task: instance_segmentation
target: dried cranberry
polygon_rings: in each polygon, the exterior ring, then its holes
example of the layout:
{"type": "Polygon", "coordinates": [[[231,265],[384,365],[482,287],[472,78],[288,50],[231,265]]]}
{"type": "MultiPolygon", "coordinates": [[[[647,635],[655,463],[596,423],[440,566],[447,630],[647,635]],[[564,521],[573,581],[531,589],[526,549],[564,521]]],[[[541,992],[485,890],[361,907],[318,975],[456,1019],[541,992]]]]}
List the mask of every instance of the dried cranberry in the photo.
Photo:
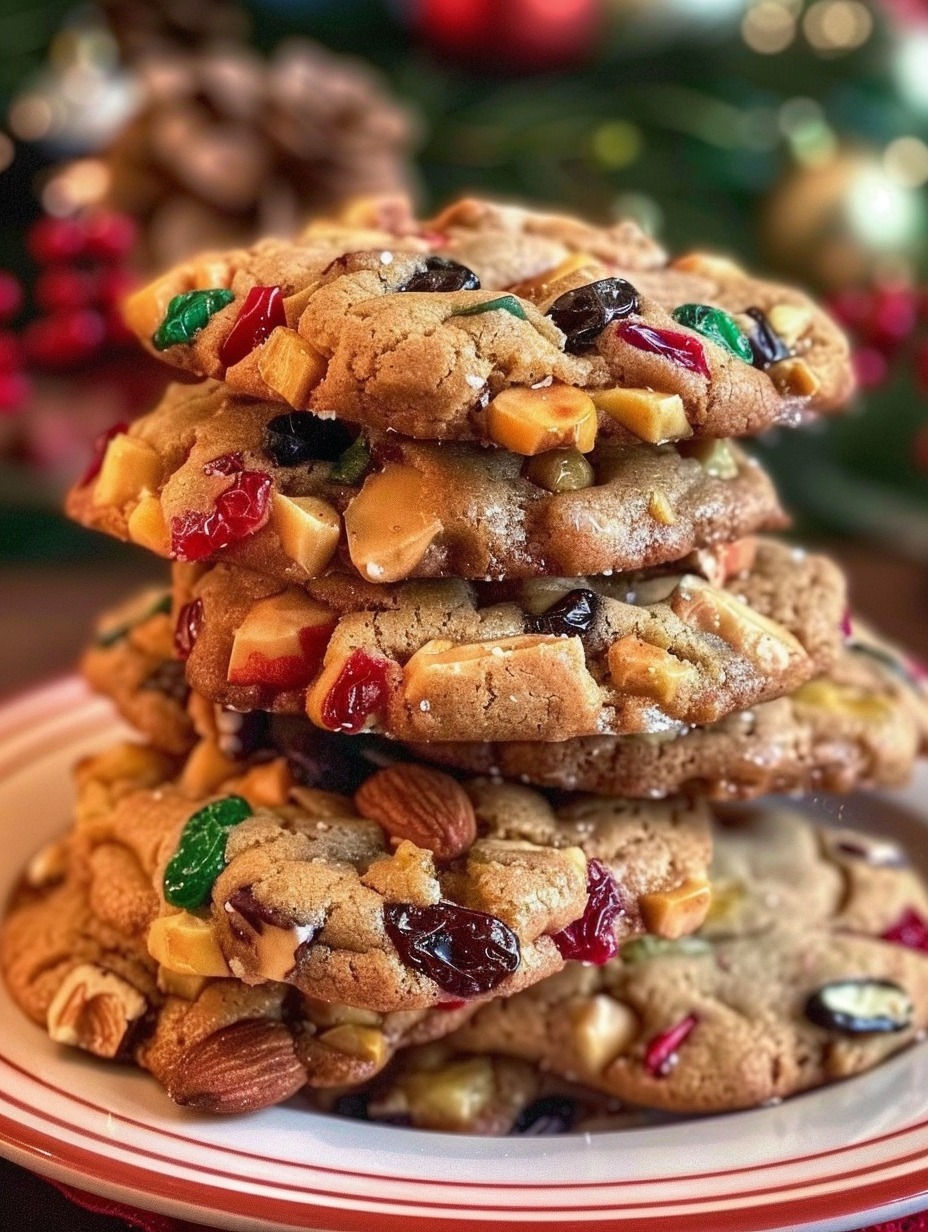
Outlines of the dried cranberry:
{"type": "Polygon", "coordinates": [[[343,424],[336,419],[324,420],[310,412],[291,412],[274,417],[266,426],[264,436],[264,449],[274,463],[282,467],[291,467],[311,461],[336,461],[352,443],[351,435],[343,424]]]}
{"type": "Polygon", "coordinates": [[[452,260],[436,256],[430,256],[425,259],[425,269],[413,275],[399,290],[406,292],[449,292],[463,290],[478,290],[481,284],[477,275],[467,267],[452,260]]]}
{"type": "Polygon", "coordinates": [[[646,1046],[644,1058],[644,1067],[651,1077],[665,1077],[673,1067],[677,1050],[686,1040],[698,1023],[696,1014],[689,1014],[674,1026],[652,1038],[646,1046]]]}
{"type": "Polygon", "coordinates": [[[912,908],[907,908],[895,923],[882,934],[883,940],[928,953],[928,921],[922,915],[912,908]]]}
{"type": "Polygon", "coordinates": [[[372,656],[362,649],[355,649],[347,659],[338,677],[326,696],[321,709],[321,717],[326,728],[353,734],[360,731],[369,717],[383,709],[387,701],[389,689],[388,677],[389,661],[372,656]]]}
{"type": "Polygon", "coordinates": [[[226,900],[224,907],[230,930],[241,941],[249,941],[254,934],[263,935],[266,926],[287,929],[293,926],[294,921],[282,911],[259,901],[254,894],[252,886],[248,885],[236,888],[226,900]]]}
{"type": "Polygon", "coordinates": [[[191,653],[201,630],[203,621],[203,605],[202,600],[198,598],[182,606],[179,611],[174,632],[174,647],[179,660],[186,661],[191,653]]]}
{"type": "Polygon", "coordinates": [[[488,993],[519,967],[521,959],[518,939],[511,929],[496,917],[444,902],[423,907],[399,903],[387,903],[384,908],[385,930],[405,964],[436,983],[441,989],[455,997],[468,999],[488,993]]]}
{"type": "Polygon", "coordinates": [[[547,1136],[567,1133],[572,1129],[577,1119],[578,1107],[574,1101],[564,1096],[552,1095],[538,1098],[521,1111],[511,1131],[512,1135],[529,1136],[547,1136]]]}
{"type": "Polygon", "coordinates": [[[206,559],[214,553],[251,535],[266,523],[269,513],[272,484],[270,477],[262,472],[244,471],[237,475],[234,484],[216,499],[213,509],[207,512],[191,511],[171,520],[171,536],[172,554],[175,559],[192,562],[206,559]]]}
{"type": "Polygon", "coordinates": [[[244,469],[244,462],[243,455],[240,451],[219,456],[207,463],[203,467],[203,473],[208,476],[230,476],[240,474],[244,469]]]}
{"type": "Polygon", "coordinates": [[[276,286],[255,286],[250,289],[234,324],[222,346],[220,354],[221,363],[227,368],[239,362],[258,346],[265,341],[274,328],[287,325],[283,293],[280,287],[276,286]]]}
{"type": "Polygon", "coordinates": [[[588,902],[582,917],[554,935],[552,939],[560,953],[566,959],[600,966],[615,956],[619,947],[615,932],[615,923],[625,912],[618,886],[610,871],[601,861],[594,859],[588,862],[587,871],[588,902]]]}
{"type": "Polygon", "coordinates": [[[747,308],[747,313],[756,323],[748,339],[753,355],[753,366],[763,370],[772,364],[789,357],[792,353],[784,341],[774,330],[765,314],[760,308],[747,308]]]}
{"type": "Polygon", "coordinates": [[[617,332],[624,342],[640,350],[666,358],[686,369],[708,378],[711,374],[703,345],[696,337],[675,331],[648,326],[640,323],[626,322],[617,326],[617,332]]]}
{"type": "Polygon", "coordinates": [[[78,486],[83,487],[91,483],[99,474],[108,445],[116,436],[124,434],[128,431],[128,422],[119,422],[97,436],[93,443],[91,458],[85,471],[78,482],[78,486]]]}
{"type": "Polygon", "coordinates": [[[564,293],[551,305],[546,314],[566,336],[565,349],[569,352],[578,352],[590,346],[604,329],[613,321],[638,312],[640,304],[638,292],[634,286],[622,278],[611,277],[587,284],[564,293]]]}
{"type": "Polygon", "coordinates": [[[586,589],[578,589],[570,592],[550,608],[541,614],[526,619],[526,628],[531,633],[567,636],[585,633],[590,629],[596,618],[599,608],[599,596],[593,591],[586,589]]]}

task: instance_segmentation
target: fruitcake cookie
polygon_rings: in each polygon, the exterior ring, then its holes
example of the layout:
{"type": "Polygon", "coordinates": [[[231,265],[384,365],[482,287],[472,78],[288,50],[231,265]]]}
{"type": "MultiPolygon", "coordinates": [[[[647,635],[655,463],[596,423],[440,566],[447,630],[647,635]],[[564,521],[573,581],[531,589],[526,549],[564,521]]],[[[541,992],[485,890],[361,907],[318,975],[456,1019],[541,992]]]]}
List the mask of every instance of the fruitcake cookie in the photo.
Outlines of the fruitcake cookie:
{"type": "Polygon", "coordinates": [[[243,399],[213,384],[171,388],[156,409],[109,439],[98,471],[71,492],[68,511],[81,523],[180,560],[222,559],[296,584],[333,566],[379,584],[411,577],[520,578],[553,573],[566,576],[625,571],[676,560],[692,551],[786,524],[772,484],[758,464],[729,442],[626,446],[604,441],[585,456],[575,449],[554,449],[529,460],[510,451],[469,444],[418,442],[391,435],[355,439],[341,423],[304,412],[283,412],[277,403],[243,399]]]}
{"type": "Polygon", "coordinates": [[[683,792],[704,795],[712,799],[746,799],[773,793],[818,790],[844,793],[855,789],[899,786],[908,779],[919,753],[928,747],[928,694],[903,656],[880,643],[853,639],[827,674],[805,684],[787,696],[732,715],[716,724],[647,736],[593,737],[557,743],[505,742],[494,744],[431,743],[412,746],[415,755],[474,773],[505,777],[546,787],[650,798],[683,792]]]}
{"type": "Polygon", "coordinates": [[[483,1008],[449,1040],[449,1046],[470,1051],[513,1055],[633,1103],[678,1112],[718,1112],[754,1106],[866,1070],[919,1037],[928,1025],[928,898],[923,884],[893,844],[853,832],[818,830],[794,813],[768,808],[746,814],[739,827],[718,830],[712,871],[713,907],[699,935],[670,943],[646,936],[623,945],[620,957],[598,970],[574,965],[522,995],[483,1008]]]}
{"type": "Polygon", "coordinates": [[[236,978],[252,986],[277,980],[316,998],[383,1012],[420,1009],[513,992],[560,968],[567,959],[606,961],[622,938],[648,928],[673,936],[698,926],[708,906],[705,877],[710,851],[706,806],[678,800],[657,804],[579,798],[555,807],[537,792],[477,782],[462,785],[441,772],[408,762],[368,773],[352,798],[299,786],[283,757],[246,768],[225,763],[217,751],[198,746],[175,781],[139,790],[130,785],[79,799],[74,858],[92,872],[90,902],[105,922],[146,936],[149,953],[174,974],[236,978]]]}
{"type": "MultiPolygon", "coordinates": [[[[802,293],[751,278],[731,263],[696,254],[661,269],[635,245],[630,263],[622,263],[628,229],[613,249],[614,228],[603,233],[598,255],[573,248],[571,255],[531,274],[499,259],[503,244],[495,208],[463,202],[426,226],[430,252],[408,251],[403,239],[371,247],[364,233],[341,235],[342,256],[329,229],[308,233],[306,246],[264,242],[252,250],[205,256],[181,265],[129,299],[125,316],[147,348],[177,368],[225,380],[231,389],[370,427],[424,439],[482,440],[529,454],[558,445],[591,449],[597,432],[674,437],[745,435],[845,404],[853,388],[849,347],[836,325],[802,293]],[[487,236],[487,262],[479,260],[482,233],[487,236]],[[461,263],[466,250],[477,268],[461,263]]],[[[534,217],[525,210],[512,229],[530,232],[534,217]]]]}
{"type": "MultiPolygon", "coordinates": [[[[281,591],[273,579],[220,565],[208,570],[187,590],[176,584],[178,648],[187,658],[187,679],[197,693],[218,704],[240,710],[306,711],[319,727],[351,733],[375,730],[406,741],[523,740],[559,741],[578,736],[666,730],[680,723],[705,723],[785,693],[829,667],[840,649],[845,582],[829,560],[770,542],[742,543],[727,562],[737,570],[718,587],[688,568],[656,577],[574,578],[501,585],[444,580],[376,587],[333,574],[281,591]]],[[[708,570],[718,579],[719,559],[713,555],[708,570]]]]}

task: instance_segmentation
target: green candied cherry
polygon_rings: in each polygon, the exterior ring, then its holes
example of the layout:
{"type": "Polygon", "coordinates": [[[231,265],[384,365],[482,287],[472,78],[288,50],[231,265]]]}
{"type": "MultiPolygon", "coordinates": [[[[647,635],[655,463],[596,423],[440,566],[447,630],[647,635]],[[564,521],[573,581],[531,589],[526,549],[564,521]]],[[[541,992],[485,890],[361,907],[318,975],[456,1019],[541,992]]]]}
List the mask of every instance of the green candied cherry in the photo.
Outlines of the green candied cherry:
{"type": "Polygon", "coordinates": [[[225,849],[229,830],[242,822],[252,815],[252,809],[243,797],[231,795],[210,803],[193,814],[185,824],[176,850],[166,868],[163,881],[164,895],[168,903],[187,910],[195,909],[203,905],[208,899],[215,881],[225,866],[225,849]]]}
{"type": "Polygon", "coordinates": [[[514,295],[504,295],[484,302],[461,308],[456,308],[452,311],[451,316],[472,316],[499,310],[506,311],[511,315],[523,320],[527,320],[527,315],[522,305],[514,295]]]}
{"type": "Polygon", "coordinates": [[[368,443],[363,435],[359,435],[349,447],[345,449],[333,465],[329,473],[329,478],[331,482],[354,486],[360,482],[369,468],[371,461],[371,453],[368,443]]]}
{"type": "Polygon", "coordinates": [[[749,364],[753,363],[753,352],[749,341],[731,315],[720,309],[701,304],[687,303],[676,308],[672,314],[675,321],[691,329],[723,347],[736,357],[749,364]]]}
{"type": "Polygon", "coordinates": [[[175,345],[187,344],[208,322],[211,317],[234,300],[234,292],[223,288],[186,291],[170,299],[164,319],[151,339],[156,350],[163,351],[175,345]]]}

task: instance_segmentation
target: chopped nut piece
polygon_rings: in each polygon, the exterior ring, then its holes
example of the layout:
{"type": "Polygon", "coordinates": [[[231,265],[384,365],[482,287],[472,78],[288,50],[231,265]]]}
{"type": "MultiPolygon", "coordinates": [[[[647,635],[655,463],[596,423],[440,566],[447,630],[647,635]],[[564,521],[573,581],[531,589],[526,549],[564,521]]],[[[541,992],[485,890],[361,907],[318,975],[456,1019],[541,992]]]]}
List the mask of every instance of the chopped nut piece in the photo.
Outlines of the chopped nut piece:
{"type": "Polygon", "coordinates": [[[613,1060],[627,1049],[637,1034],[638,1024],[635,1014],[629,1007],[604,994],[599,994],[587,999],[582,1000],[570,1008],[571,1038],[577,1053],[591,1073],[598,1074],[613,1060]]]}
{"type": "Polygon", "coordinates": [[[282,807],[287,801],[294,782],[292,772],[286,758],[281,757],[252,767],[244,775],[227,783],[228,792],[243,796],[253,808],[273,808],[282,807]]]}
{"type": "Polygon", "coordinates": [[[533,456],[555,448],[574,447],[581,453],[588,453],[594,448],[598,426],[596,408],[592,398],[582,390],[559,383],[537,388],[513,387],[501,391],[489,404],[486,411],[488,431],[494,442],[521,455],[533,456]]]}
{"type": "Polygon", "coordinates": [[[321,1001],[306,997],[307,1011],[312,1021],[320,1027],[330,1027],[345,1024],[352,1024],[371,1027],[377,1027],[383,1024],[383,1015],[375,1011],[340,1004],[321,1001]]]}
{"type": "Polygon", "coordinates": [[[142,1017],[148,1007],[147,999],[128,982],[94,964],[82,964],[71,971],[59,988],[48,1009],[47,1027],[50,1038],[54,1041],[83,1049],[101,1057],[111,1058],[117,1055],[133,1022],[142,1017]]]}
{"type": "Polygon", "coordinates": [[[778,390],[783,394],[800,397],[811,397],[820,389],[821,381],[803,358],[790,358],[781,360],[768,366],[767,371],[778,390]]]}
{"type": "Polygon", "coordinates": [[[269,388],[295,409],[306,409],[311,391],[324,378],[326,367],[326,359],[294,330],[279,325],[270,334],[266,341],[258,350],[257,365],[260,376],[269,388]]]}
{"type": "Polygon", "coordinates": [[[474,1057],[451,1063],[441,1068],[403,1075],[398,1081],[399,1090],[413,1123],[420,1128],[466,1131],[474,1126],[478,1118],[493,1098],[495,1090],[494,1073],[491,1060],[484,1057],[474,1057]]]}
{"type": "Polygon", "coordinates": [[[143,440],[122,433],[112,438],[107,448],[93,492],[93,503],[98,506],[121,507],[147,493],[152,493],[158,489],[162,476],[162,462],[153,447],[143,440]]]}
{"type": "Polygon", "coordinates": [[[157,918],[150,926],[147,939],[147,947],[150,954],[165,970],[181,976],[229,977],[230,971],[211,923],[185,911],[157,918]]]}
{"type": "Polygon", "coordinates": [[[697,578],[685,578],[671,599],[672,610],[686,623],[702,632],[714,634],[751,660],[762,671],[783,671],[795,654],[805,658],[805,650],[794,636],[780,624],[758,613],[727,591],[715,589],[697,578]]]}
{"type": "Polygon", "coordinates": [[[610,646],[608,656],[610,675],[616,687],[632,694],[652,698],[672,715],[681,693],[686,694],[697,686],[699,681],[698,670],[693,664],[678,658],[668,651],[650,644],[632,633],[619,639],[610,646]]]}
{"type": "Polygon", "coordinates": [[[127,519],[127,530],[131,541],[161,556],[170,557],[171,551],[171,535],[163,511],[159,497],[155,495],[144,495],[127,519]]]}
{"type": "Polygon", "coordinates": [[[200,996],[207,984],[207,977],[192,975],[185,975],[174,972],[163,966],[159,965],[157,973],[157,986],[163,994],[194,1002],[200,996]]]}
{"type": "Polygon", "coordinates": [[[328,565],[337,547],[341,531],[341,520],[337,511],[326,500],[310,497],[288,497],[276,492],[272,497],[270,521],[279,538],[284,552],[305,570],[309,577],[319,576],[328,565]]]}
{"type": "Polygon", "coordinates": [[[613,388],[592,393],[592,398],[597,408],[603,411],[640,439],[653,444],[682,439],[692,436],[692,429],[687,419],[682,399],[678,394],[666,394],[646,389],[613,388]]]}
{"type": "Polygon", "coordinates": [[[441,887],[437,878],[432,853],[407,840],[402,840],[392,855],[373,861],[361,878],[362,883],[377,891],[387,902],[410,903],[416,906],[427,906],[437,904],[441,898],[441,887]]]}
{"type": "Polygon", "coordinates": [[[350,557],[362,576],[373,582],[390,583],[407,577],[420,562],[434,539],[442,531],[442,523],[428,504],[428,489],[424,476],[410,466],[390,463],[379,473],[371,475],[346,509],[344,517],[350,557]]]}
{"type": "Polygon", "coordinates": [[[382,1032],[375,1027],[357,1025],[349,1023],[333,1027],[319,1036],[320,1042],[344,1054],[364,1060],[379,1068],[385,1063],[389,1055],[385,1038],[382,1032]]]}
{"type": "Polygon", "coordinates": [[[670,526],[676,523],[677,517],[668,498],[664,492],[654,489],[650,494],[649,498],[648,511],[651,517],[662,525],[670,526]]]}
{"type": "Polygon", "coordinates": [[[643,919],[648,932],[673,940],[696,930],[704,922],[711,903],[711,889],[706,879],[693,879],[672,890],[651,893],[642,896],[640,900],[643,919]]]}
{"type": "Polygon", "coordinates": [[[768,321],[775,332],[790,347],[794,347],[801,337],[809,328],[812,322],[812,313],[808,306],[784,303],[772,306],[767,313],[768,321]]]}
{"type": "Polygon", "coordinates": [[[894,712],[894,704],[890,698],[824,679],[818,679],[806,683],[793,693],[795,702],[868,723],[885,721],[894,712]]]}

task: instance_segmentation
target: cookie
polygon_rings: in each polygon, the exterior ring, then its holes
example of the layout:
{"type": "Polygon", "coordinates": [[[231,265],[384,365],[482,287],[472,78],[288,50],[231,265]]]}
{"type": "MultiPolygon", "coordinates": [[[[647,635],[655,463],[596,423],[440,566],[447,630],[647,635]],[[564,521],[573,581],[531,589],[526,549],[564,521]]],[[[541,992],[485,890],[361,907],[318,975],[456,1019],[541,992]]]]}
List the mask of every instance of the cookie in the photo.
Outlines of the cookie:
{"type": "Polygon", "coordinates": [[[829,671],[786,696],[729,716],[717,724],[650,736],[594,737],[557,743],[501,742],[491,745],[439,743],[414,745],[414,755],[473,773],[501,776],[545,787],[652,798],[683,792],[721,800],[799,791],[847,792],[861,788],[894,787],[907,782],[919,753],[928,747],[928,697],[900,654],[877,643],[854,640],[829,671]]]}
{"type": "Polygon", "coordinates": [[[406,741],[523,740],[560,741],[593,734],[667,731],[682,723],[707,723],[787,692],[829,667],[840,650],[844,584],[839,571],[825,558],[762,541],[746,570],[728,578],[722,588],[684,570],[650,577],[580,578],[502,586],[441,580],[375,587],[332,574],[283,591],[271,579],[224,566],[211,567],[188,588],[175,584],[180,645],[187,656],[187,679],[198,695],[233,709],[308,713],[317,726],[342,732],[377,731],[406,741]]]}
{"type": "MultiPolygon", "coordinates": [[[[252,250],[207,256],[179,266],[128,301],[127,320],[145,346],[168,363],[199,375],[223,379],[238,392],[420,439],[480,440],[535,453],[539,426],[565,444],[594,440],[596,432],[648,434],[658,418],[670,437],[747,435],[845,404],[854,388],[848,344],[836,325],[802,293],[751,278],[730,263],[695,254],[662,268],[637,245],[628,264],[625,244],[603,231],[598,255],[576,250],[578,231],[562,241],[573,255],[530,274],[533,263],[500,261],[504,244],[493,208],[463,203],[420,231],[372,248],[364,231],[339,236],[324,225],[306,236],[302,245],[262,244],[252,250]],[[450,254],[471,259],[488,280],[450,254]],[[487,262],[478,254],[486,235],[487,262]]],[[[525,211],[502,232],[532,231],[533,217],[525,211]]]]}
{"type": "Polygon", "coordinates": [[[103,859],[106,873],[93,888],[94,911],[113,926],[146,934],[149,951],[175,973],[287,983],[318,999],[388,1012],[470,1001],[523,988],[577,956],[607,958],[621,938],[658,923],[663,932],[689,931],[699,923],[709,903],[703,876],[710,854],[706,807],[679,800],[658,804],[580,798],[555,807],[536,791],[475,782],[461,785],[443,773],[409,763],[369,772],[352,799],[300,786],[282,757],[245,768],[224,762],[218,751],[197,747],[174,782],[101,794],[95,784],[92,809],[79,799],[75,857],[90,869],[103,859]]]}
{"type": "Polygon", "coordinates": [[[458,443],[434,444],[384,434],[355,441],[342,424],[303,412],[281,413],[280,403],[243,399],[213,384],[171,388],[157,408],[110,441],[100,471],[70,493],[68,512],[82,524],[182,560],[212,559],[241,565],[294,584],[332,567],[376,583],[394,582],[407,577],[522,578],[550,574],[569,576],[628,571],[680,559],[691,552],[786,524],[772,484],[759,465],[729,442],[628,446],[604,440],[585,456],[575,449],[551,450],[529,460],[511,451],[458,443]],[[242,493],[254,486],[254,518],[220,516],[230,492],[242,493]]]}
{"type": "Polygon", "coordinates": [[[818,830],[795,813],[766,807],[746,814],[737,828],[717,832],[712,872],[713,908],[697,936],[669,944],[645,938],[624,945],[619,958],[599,969],[573,966],[525,994],[485,1007],[449,1039],[449,1046],[467,1051],[509,1054],[636,1104],[675,1112],[708,1113],[756,1106],[866,1070],[917,1038],[928,1026],[928,898],[923,884],[894,845],[853,832],[818,830]]]}

